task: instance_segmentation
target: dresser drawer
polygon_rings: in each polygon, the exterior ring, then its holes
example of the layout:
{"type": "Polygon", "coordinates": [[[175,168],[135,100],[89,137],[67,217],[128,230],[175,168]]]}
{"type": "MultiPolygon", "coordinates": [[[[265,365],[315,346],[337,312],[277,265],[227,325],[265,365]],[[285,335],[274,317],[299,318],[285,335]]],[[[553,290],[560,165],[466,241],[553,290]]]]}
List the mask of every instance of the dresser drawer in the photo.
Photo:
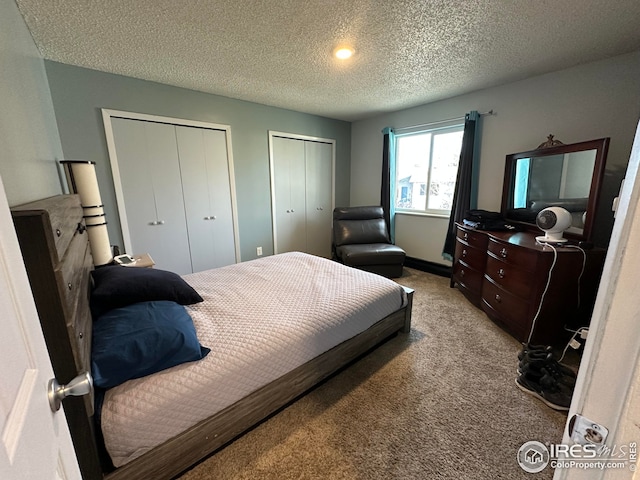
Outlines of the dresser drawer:
{"type": "Polygon", "coordinates": [[[536,251],[520,247],[504,242],[499,242],[490,238],[487,249],[489,254],[507,263],[517,265],[519,268],[531,271],[535,271],[538,260],[538,255],[536,251]]]}
{"type": "Polygon", "coordinates": [[[457,261],[453,268],[453,276],[455,280],[469,290],[479,295],[482,291],[483,273],[472,268],[461,261],[457,261]]]}
{"type": "Polygon", "coordinates": [[[456,239],[456,244],[455,259],[464,261],[469,266],[477,270],[484,270],[487,257],[486,250],[479,249],[464,243],[460,239],[456,239]]]}
{"type": "MultiPolygon", "coordinates": [[[[530,325],[521,324],[520,322],[515,323],[509,318],[504,317],[501,313],[496,311],[485,299],[481,299],[480,304],[480,308],[486,313],[488,317],[501,326],[520,342],[527,342],[529,337],[530,325]]],[[[545,344],[543,340],[540,344],[545,344]]]]}
{"type": "Polygon", "coordinates": [[[464,229],[459,226],[458,225],[456,234],[457,238],[470,246],[477,248],[483,251],[486,251],[488,239],[487,235],[483,233],[477,231],[464,229]]]}
{"type": "Polygon", "coordinates": [[[529,303],[508,292],[495,284],[485,276],[482,288],[482,298],[504,321],[518,329],[524,329],[529,323],[529,303]]]}
{"type": "Polygon", "coordinates": [[[492,256],[488,256],[486,266],[485,272],[494,282],[505,290],[525,300],[530,300],[532,294],[534,289],[535,282],[532,281],[532,276],[530,271],[525,270],[518,268],[512,264],[497,259],[492,256]]]}

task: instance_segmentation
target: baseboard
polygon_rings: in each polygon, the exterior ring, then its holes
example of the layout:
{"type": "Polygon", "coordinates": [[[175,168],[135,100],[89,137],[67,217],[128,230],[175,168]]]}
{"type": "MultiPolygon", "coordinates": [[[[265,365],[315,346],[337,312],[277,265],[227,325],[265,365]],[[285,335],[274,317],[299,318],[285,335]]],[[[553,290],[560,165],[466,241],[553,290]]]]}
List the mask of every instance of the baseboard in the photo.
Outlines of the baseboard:
{"type": "Polygon", "coordinates": [[[406,257],[405,259],[404,266],[437,275],[449,278],[452,273],[452,267],[424,260],[411,257],[406,257]]]}

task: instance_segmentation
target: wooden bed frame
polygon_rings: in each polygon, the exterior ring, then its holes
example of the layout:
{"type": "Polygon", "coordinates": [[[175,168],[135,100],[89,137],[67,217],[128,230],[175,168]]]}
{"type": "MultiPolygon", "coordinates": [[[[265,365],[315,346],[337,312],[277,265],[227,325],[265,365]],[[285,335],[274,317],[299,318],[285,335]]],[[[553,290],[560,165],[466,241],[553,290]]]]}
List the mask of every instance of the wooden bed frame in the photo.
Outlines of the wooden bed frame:
{"type": "MultiPolygon", "coordinates": [[[[406,288],[408,304],[376,323],[368,329],[270,383],[239,401],[119,468],[109,472],[107,457],[94,430],[92,397],[68,397],[64,402],[65,411],[83,478],[89,480],[170,479],[180,474],[200,460],[219,449],[329,376],[397,332],[410,332],[413,290],[406,288]]],[[[78,374],[90,370],[91,316],[89,311],[90,271],[93,267],[79,199],[76,195],[60,195],[11,209],[45,338],[56,376],[61,383],[66,383],[78,374]]]]}

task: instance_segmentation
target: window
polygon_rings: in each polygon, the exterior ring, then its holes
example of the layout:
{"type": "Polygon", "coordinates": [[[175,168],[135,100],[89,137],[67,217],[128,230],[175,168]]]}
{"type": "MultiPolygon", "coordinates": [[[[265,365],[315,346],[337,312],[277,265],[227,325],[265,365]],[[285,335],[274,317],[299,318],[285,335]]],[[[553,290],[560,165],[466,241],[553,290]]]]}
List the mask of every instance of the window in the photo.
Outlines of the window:
{"type": "Polygon", "coordinates": [[[396,209],[400,211],[407,211],[449,215],[452,205],[463,134],[463,125],[456,125],[451,127],[420,131],[396,135],[396,209]]]}

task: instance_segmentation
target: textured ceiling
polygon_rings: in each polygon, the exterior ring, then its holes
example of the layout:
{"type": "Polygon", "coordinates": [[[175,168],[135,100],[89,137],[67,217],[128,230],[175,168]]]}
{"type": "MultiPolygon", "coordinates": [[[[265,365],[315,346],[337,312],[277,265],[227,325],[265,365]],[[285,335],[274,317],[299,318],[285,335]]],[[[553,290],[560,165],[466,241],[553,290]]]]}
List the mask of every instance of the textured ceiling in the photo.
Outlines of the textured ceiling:
{"type": "Polygon", "coordinates": [[[55,61],[348,121],[418,105],[560,69],[640,49],[640,0],[159,0],[16,0],[43,58],[55,61]],[[341,62],[331,57],[335,46],[348,43],[357,51],[350,60],[341,62]]]}

